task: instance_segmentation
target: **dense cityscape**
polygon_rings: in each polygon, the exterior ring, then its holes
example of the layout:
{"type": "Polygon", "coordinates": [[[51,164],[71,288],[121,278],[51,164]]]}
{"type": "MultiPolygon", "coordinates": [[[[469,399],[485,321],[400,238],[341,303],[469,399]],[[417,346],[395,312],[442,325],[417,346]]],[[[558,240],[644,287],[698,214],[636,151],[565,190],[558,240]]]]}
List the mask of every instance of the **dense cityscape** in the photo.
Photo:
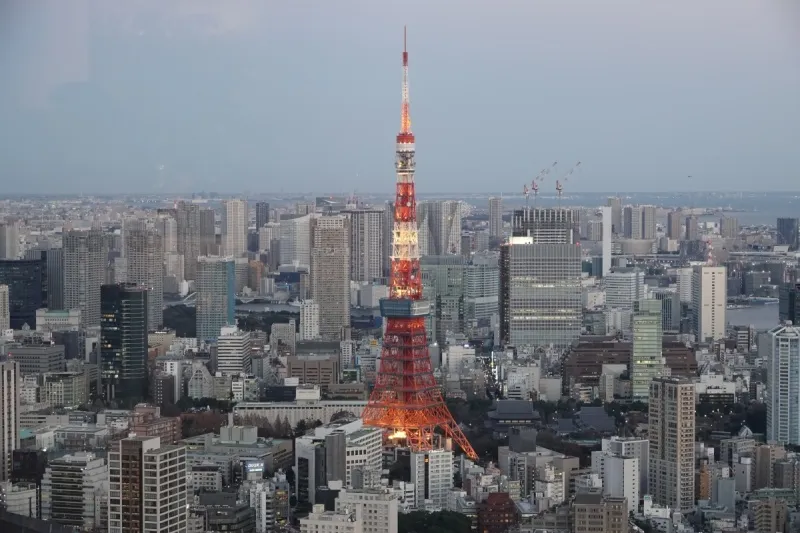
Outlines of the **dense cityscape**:
{"type": "Polygon", "coordinates": [[[547,163],[513,194],[417,197],[407,54],[403,49],[400,124],[395,153],[396,184],[384,183],[372,194],[233,194],[78,196],[22,195],[0,199],[0,530],[17,532],[202,533],[629,533],[767,533],[800,531],[800,250],[799,212],[747,209],[742,195],[652,196],[648,203],[617,193],[594,204],[579,195],[581,162],[547,163]]]}

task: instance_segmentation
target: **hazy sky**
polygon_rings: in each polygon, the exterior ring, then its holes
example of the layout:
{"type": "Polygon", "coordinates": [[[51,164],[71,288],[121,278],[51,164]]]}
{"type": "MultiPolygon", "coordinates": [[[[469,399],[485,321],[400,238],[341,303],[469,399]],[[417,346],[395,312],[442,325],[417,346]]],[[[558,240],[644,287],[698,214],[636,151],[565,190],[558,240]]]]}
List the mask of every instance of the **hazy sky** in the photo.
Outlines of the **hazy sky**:
{"type": "MultiPolygon", "coordinates": [[[[0,0],[0,192],[188,192],[205,190],[239,192],[392,192],[394,137],[399,127],[402,36],[403,25],[408,23],[412,125],[417,138],[418,191],[427,192],[516,192],[540,169],[558,159],[563,172],[578,159],[583,165],[566,186],[573,191],[754,190],[800,190],[800,8],[795,0],[491,0],[406,0],[399,2],[365,0],[0,0]]],[[[541,186],[544,191],[555,187],[552,179],[541,186]]]]}

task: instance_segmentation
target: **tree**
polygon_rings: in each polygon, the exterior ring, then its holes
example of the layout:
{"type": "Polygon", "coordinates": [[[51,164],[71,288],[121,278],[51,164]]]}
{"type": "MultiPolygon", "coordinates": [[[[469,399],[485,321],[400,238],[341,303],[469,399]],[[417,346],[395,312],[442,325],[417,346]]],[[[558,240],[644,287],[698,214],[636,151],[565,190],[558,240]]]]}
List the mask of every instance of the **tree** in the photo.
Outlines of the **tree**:
{"type": "Polygon", "coordinates": [[[330,421],[333,422],[340,419],[355,418],[354,414],[352,412],[345,410],[340,410],[332,415],[330,421]]]}
{"type": "Polygon", "coordinates": [[[449,511],[442,511],[429,513],[422,511],[416,511],[409,513],[400,513],[398,516],[398,533],[471,533],[471,519],[467,516],[460,513],[449,511]]]}

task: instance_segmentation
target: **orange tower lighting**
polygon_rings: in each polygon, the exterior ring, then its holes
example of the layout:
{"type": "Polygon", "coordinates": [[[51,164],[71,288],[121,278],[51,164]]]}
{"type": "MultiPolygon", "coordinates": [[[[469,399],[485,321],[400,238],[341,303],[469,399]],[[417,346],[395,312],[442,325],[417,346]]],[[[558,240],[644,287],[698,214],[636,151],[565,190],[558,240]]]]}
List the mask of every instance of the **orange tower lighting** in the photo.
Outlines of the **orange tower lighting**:
{"type": "Polygon", "coordinates": [[[403,72],[401,116],[401,127],[396,139],[396,188],[389,296],[380,302],[381,313],[387,323],[375,387],[362,416],[365,425],[384,428],[388,439],[398,442],[404,441],[411,450],[420,451],[436,449],[435,432],[437,428],[446,436],[451,438],[470,458],[476,459],[477,455],[447,408],[440,390],[433,375],[428,349],[425,320],[430,308],[429,302],[422,299],[422,283],[418,238],[414,176],[415,170],[415,139],[411,129],[408,83],[408,56],[404,31],[403,72]]]}

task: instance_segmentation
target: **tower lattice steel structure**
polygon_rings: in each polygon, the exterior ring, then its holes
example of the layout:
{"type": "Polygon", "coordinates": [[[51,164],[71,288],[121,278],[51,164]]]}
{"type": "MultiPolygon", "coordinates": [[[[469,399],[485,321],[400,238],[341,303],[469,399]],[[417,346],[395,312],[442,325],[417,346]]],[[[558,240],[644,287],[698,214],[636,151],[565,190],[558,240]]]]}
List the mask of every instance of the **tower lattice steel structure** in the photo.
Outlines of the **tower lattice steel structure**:
{"type": "Polygon", "coordinates": [[[381,313],[387,322],[382,351],[375,387],[362,416],[365,425],[385,428],[389,439],[417,451],[436,449],[435,432],[437,427],[459,445],[466,455],[474,459],[477,455],[447,409],[441,391],[434,378],[428,350],[425,319],[430,309],[429,302],[422,299],[422,279],[419,254],[414,175],[415,169],[415,139],[411,130],[408,83],[408,56],[404,31],[401,127],[396,139],[396,189],[389,297],[380,301],[381,313]]]}

